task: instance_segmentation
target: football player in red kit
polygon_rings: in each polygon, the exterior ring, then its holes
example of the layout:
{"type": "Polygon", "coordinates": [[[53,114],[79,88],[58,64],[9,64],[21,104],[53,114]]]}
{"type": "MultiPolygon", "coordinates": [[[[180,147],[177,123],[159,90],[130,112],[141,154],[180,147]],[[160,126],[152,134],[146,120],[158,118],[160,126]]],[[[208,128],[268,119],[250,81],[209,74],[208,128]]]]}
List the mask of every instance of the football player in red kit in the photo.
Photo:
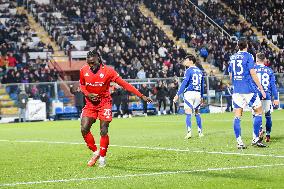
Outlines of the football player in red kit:
{"type": "Polygon", "coordinates": [[[152,101],[151,99],[143,95],[134,87],[130,84],[123,80],[116,71],[112,68],[103,64],[102,60],[99,53],[95,51],[89,51],[87,55],[87,64],[82,67],[80,71],[80,86],[81,90],[85,96],[86,100],[86,104],[82,111],[81,118],[81,132],[84,139],[89,149],[93,151],[93,156],[88,163],[88,166],[93,166],[99,159],[99,166],[103,168],[106,164],[105,156],[108,148],[109,142],[108,130],[109,124],[112,120],[112,100],[110,94],[110,83],[115,82],[126,90],[136,95],[146,102],[151,103],[152,101]],[[96,122],[96,118],[100,120],[100,150],[97,149],[93,135],[90,131],[92,124],[96,122]]]}

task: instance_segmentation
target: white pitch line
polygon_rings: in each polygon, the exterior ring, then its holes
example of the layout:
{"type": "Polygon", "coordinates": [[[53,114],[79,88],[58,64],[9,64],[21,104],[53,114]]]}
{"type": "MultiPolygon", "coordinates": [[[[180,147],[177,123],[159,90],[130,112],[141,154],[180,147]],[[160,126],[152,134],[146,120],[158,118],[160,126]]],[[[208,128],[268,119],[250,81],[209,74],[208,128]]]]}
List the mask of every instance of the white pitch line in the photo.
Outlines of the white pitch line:
{"type": "Polygon", "coordinates": [[[150,173],[134,174],[120,175],[106,176],[102,176],[87,178],[76,178],[66,179],[54,180],[34,181],[24,182],[8,183],[0,184],[0,187],[5,187],[21,185],[32,185],[39,184],[56,183],[77,182],[94,180],[113,179],[125,178],[140,177],[147,177],[154,176],[169,175],[182,174],[186,174],[198,172],[202,172],[223,171],[234,170],[251,169],[260,168],[273,167],[284,166],[284,164],[269,164],[267,165],[244,166],[234,167],[214,168],[201,169],[193,170],[186,170],[174,171],[154,172],[150,173]]]}
{"type": "MultiPolygon", "coordinates": [[[[183,152],[196,153],[215,154],[228,155],[245,156],[264,157],[283,158],[284,158],[284,155],[263,154],[252,154],[248,153],[232,152],[227,152],[207,151],[201,150],[181,149],[175,148],[155,147],[137,146],[119,145],[108,145],[112,147],[124,148],[143,149],[147,150],[160,151],[166,151],[183,152]]],[[[47,141],[27,140],[13,140],[15,141],[9,140],[0,140],[0,142],[7,142],[26,143],[36,143],[55,144],[59,144],[78,145],[83,145],[86,143],[78,142],[74,142],[54,141],[47,141]]],[[[98,145],[100,144],[95,144],[98,145]]]]}

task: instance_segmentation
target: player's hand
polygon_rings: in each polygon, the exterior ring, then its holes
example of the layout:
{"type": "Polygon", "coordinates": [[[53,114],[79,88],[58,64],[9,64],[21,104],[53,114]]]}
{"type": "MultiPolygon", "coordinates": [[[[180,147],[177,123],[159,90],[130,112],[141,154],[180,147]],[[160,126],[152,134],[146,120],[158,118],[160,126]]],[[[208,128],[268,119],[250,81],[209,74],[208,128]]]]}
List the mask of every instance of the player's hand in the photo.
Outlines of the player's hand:
{"type": "Polygon", "coordinates": [[[177,103],[179,97],[177,96],[179,95],[176,95],[173,100],[174,103],[177,103]]]}
{"type": "Polygon", "coordinates": [[[147,97],[144,95],[141,97],[142,100],[148,103],[152,103],[153,102],[151,98],[147,97]]]}
{"type": "Polygon", "coordinates": [[[278,106],[279,104],[279,100],[274,100],[273,102],[274,106],[278,106]]]}
{"type": "Polygon", "coordinates": [[[266,94],[264,90],[261,90],[262,98],[262,99],[266,99],[266,94]]]}
{"type": "Polygon", "coordinates": [[[88,98],[92,101],[94,102],[99,100],[99,95],[94,93],[90,93],[89,95],[88,93],[88,98]]]}

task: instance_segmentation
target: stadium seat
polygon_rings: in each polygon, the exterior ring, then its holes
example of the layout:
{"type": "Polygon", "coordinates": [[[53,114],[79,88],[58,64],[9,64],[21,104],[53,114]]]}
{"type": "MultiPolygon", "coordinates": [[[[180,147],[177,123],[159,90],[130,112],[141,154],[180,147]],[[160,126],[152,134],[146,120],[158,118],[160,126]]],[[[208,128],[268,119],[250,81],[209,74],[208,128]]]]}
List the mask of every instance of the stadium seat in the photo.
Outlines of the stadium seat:
{"type": "Polygon", "coordinates": [[[78,113],[77,112],[77,108],[73,106],[65,106],[64,109],[63,113],[64,112],[66,114],[78,113]]]}
{"type": "Polygon", "coordinates": [[[61,89],[58,93],[58,97],[61,98],[63,98],[65,96],[63,91],[61,89]]]}
{"type": "Polygon", "coordinates": [[[17,100],[18,98],[17,94],[16,93],[12,93],[11,95],[10,93],[10,98],[13,100],[17,100]]]}
{"type": "Polygon", "coordinates": [[[63,113],[63,109],[60,107],[56,107],[55,112],[55,114],[62,114],[63,113]]]}

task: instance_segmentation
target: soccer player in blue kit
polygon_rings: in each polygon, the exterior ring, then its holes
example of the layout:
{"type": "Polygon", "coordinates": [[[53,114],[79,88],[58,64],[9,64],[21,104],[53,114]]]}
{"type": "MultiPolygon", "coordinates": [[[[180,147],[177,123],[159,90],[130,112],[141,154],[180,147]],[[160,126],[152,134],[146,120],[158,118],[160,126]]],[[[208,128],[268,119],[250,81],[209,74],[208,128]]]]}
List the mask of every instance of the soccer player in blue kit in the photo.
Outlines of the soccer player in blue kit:
{"type": "MultiPolygon", "coordinates": [[[[256,56],[256,62],[255,69],[260,82],[266,94],[266,98],[265,98],[261,100],[262,104],[262,110],[264,114],[265,112],[266,124],[266,137],[265,141],[268,142],[270,141],[270,136],[272,125],[271,113],[273,110],[272,101],[273,99],[273,105],[278,107],[279,103],[278,94],[276,86],[275,77],[273,71],[268,67],[264,65],[264,64],[266,60],[265,55],[262,53],[258,53],[256,56]]],[[[263,136],[262,127],[261,129],[260,134],[262,138],[263,136]]],[[[261,93],[259,92],[260,99],[262,97],[261,93]]]]}
{"type": "Polygon", "coordinates": [[[178,99],[181,94],[184,94],[184,106],[186,117],[186,121],[187,133],[185,139],[188,139],[192,137],[191,126],[191,116],[193,112],[194,111],[197,124],[199,137],[203,137],[204,136],[202,132],[202,124],[201,117],[199,111],[200,106],[203,102],[204,84],[204,80],[202,71],[195,65],[196,63],[196,59],[193,55],[189,54],[183,59],[182,64],[186,67],[188,67],[185,72],[184,79],[176,95],[172,101],[177,102],[178,99]]]}
{"type": "Polygon", "coordinates": [[[257,86],[264,100],[266,98],[266,94],[261,84],[260,83],[254,68],[254,59],[252,55],[247,52],[248,46],[247,40],[241,38],[238,43],[239,51],[230,57],[230,62],[229,69],[230,75],[234,89],[232,97],[234,109],[235,116],[233,124],[234,132],[236,137],[238,149],[245,149],[247,148],[243,142],[241,136],[241,119],[242,113],[244,108],[248,106],[253,108],[254,114],[254,121],[253,128],[254,136],[252,141],[252,145],[259,147],[266,147],[266,146],[259,137],[260,128],[262,124],[262,110],[261,101],[255,88],[255,84],[257,86]]]}

